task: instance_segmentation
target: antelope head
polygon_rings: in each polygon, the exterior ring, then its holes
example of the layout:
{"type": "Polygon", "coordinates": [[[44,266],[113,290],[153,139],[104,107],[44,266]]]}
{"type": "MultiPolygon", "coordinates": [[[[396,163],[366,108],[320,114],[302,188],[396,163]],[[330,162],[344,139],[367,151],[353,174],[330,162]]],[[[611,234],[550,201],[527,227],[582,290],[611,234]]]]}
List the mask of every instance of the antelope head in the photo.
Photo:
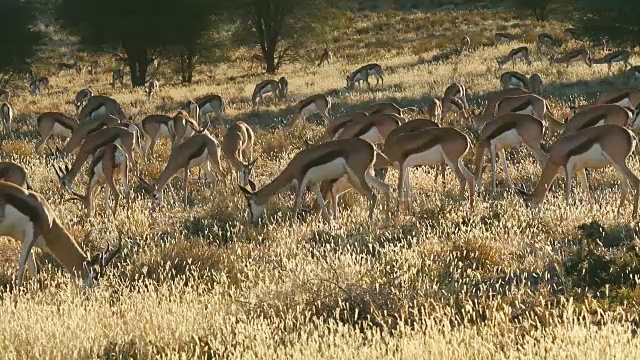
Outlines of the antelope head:
{"type": "Polygon", "coordinates": [[[90,288],[98,282],[105,269],[113,260],[117,256],[122,252],[122,243],[120,240],[117,246],[114,250],[110,250],[111,246],[108,242],[105,249],[95,254],[83,263],[83,272],[82,277],[84,287],[90,288]]]}

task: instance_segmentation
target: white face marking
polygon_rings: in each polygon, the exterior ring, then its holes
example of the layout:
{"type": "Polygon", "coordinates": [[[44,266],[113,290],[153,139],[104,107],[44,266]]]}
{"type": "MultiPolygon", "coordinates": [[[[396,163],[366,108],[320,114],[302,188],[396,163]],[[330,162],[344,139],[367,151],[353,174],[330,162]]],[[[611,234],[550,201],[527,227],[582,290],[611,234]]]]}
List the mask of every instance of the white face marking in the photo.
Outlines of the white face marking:
{"type": "Polygon", "coordinates": [[[336,179],[346,174],[346,167],[347,167],[345,159],[341,157],[339,157],[327,163],[313,167],[308,170],[303,178],[301,186],[305,186],[323,181],[328,180],[336,179]]]}
{"type": "Polygon", "coordinates": [[[517,147],[521,145],[522,141],[516,129],[511,129],[506,131],[498,136],[491,140],[491,144],[496,146],[496,150],[501,150],[499,149],[506,148],[517,147]]]}
{"type": "Polygon", "coordinates": [[[573,156],[568,160],[567,164],[567,168],[571,169],[575,172],[585,168],[602,168],[608,166],[610,163],[606,156],[604,154],[600,145],[595,143],[590,149],[583,153],[573,156]]]}
{"type": "Polygon", "coordinates": [[[427,150],[413,154],[408,156],[404,163],[404,167],[413,167],[423,165],[433,165],[438,164],[444,160],[444,156],[442,148],[439,144],[427,150]]]}

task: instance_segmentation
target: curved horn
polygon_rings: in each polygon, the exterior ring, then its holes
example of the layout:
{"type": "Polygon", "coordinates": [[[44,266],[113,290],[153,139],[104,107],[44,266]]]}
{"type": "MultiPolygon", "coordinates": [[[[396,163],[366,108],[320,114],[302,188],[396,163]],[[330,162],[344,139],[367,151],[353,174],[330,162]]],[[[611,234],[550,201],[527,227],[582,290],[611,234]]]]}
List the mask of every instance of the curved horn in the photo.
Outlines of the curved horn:
{"type": "Polygon", "coordinates": [[[100,266],[102,267],[106,267],[107,266],[111,263],[114,258],[122,252],[122,243],[120,239],[117,246],[111,253],[110,250],[110,243],[108,242],[106,247],[102,254],[100,262],[100,266]]]}

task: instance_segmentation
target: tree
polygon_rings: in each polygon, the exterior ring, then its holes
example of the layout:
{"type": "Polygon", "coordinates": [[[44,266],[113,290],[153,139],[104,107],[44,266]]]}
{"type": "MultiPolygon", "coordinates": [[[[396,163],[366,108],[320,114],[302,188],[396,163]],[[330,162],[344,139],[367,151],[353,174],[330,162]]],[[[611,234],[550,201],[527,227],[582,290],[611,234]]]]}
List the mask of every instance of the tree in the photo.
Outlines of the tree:
{"type": "Polygon", "coordinates": [[[113,0],[106,2],[102,0],[62,0],[57,12],[60,21],[64,28],[79,36],[84,45],[100,48],[115,49],[122,48],[125,52],[133,86],[144,86],[147,80],[147,70],[149,65],[160,52],[160,50],[171,46],[196,45],[191,39],[198,39],[207,31],[209,21],[216,8],[210,0],[113,0]]]}
{"type": "Polygon", "coordinates": [[[556,0],[512,0],[513,4],[517,9],[530,13],[536,20],[540,21],[544,21],[548,20],[551,12],[551,7],[556,0]]]}
{"type": "Polygon", "coordinates": [[[0,13],[2,17],[1,23],[4,31],[0,31],[0,74],[0,87],[5,87],[15,73],[28,73],[31,68],[31,64],[30,60],[36,57],[37,47],[43,39],[43,35],[40,31],[36,30],[36,14],[33,7],[29,3],[19,0],[2,0],[0,3],[0,13]]]}
{"type": "Polygon", "coordinates": [[[299,45],[312,34],[314,29],[318,29],[317,21],[321,19],[321,14],[333,2],[329,0],[238,0],[243,5],[237,7],[242,19],[242,24],[240,28],[244,35],[250,35],[246,39],[259,45],[266,65],[266,73],[275,73],[286,60],[294,48],[299,45]]]}
{"type": "Polygon", "coordinates": [[[579,36],[591,40],[595,43],[604,40],[609,44],[620,46],[635,46],[640,45],[640,6],[638,6],[637,0],[610,0],[606,1],[598,0],[567,0],[567,4],[572,8],[570,12],[572,17],[572,20],[579,36]]]}

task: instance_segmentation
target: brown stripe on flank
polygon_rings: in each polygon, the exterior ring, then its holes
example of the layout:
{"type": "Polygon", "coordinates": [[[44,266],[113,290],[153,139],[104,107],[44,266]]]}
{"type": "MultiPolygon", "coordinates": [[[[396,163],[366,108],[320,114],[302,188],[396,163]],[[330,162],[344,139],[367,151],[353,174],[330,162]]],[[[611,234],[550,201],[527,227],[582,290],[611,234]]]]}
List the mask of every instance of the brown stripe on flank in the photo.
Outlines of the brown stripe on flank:
{"type": "Polygon", "coordinates": [[[332,150],[324,153],[317,157],[307,162],[302,168],[302,174],[299,175],[302,177],[312,168],[326,164],[340,157],[344,158],[346,160],[347,157],[344,150],[340,149],[335,149],[337,150],[332,150]]]}
{"type": "Polygon", "coordinates": [[[502,134],[517,127],[517,122],[515,121],[508,121],[501,124],[494,129],[486,136],[486,140],[490,141],[496,138],[502,134]]]}
{"type": "Polygon", "coordinates": [[[199,157],[203,154],[207,147],[207,143],[205,142],[203,142],[196,150],[190,154],[188,158],[188,162],[189,162],[199,157]]]}
{"type": "Polygon", "coordinates": [[[607,116],[605,114],[601,114],[593,117],[584,122],[582,126],[578,128],[578,130],[594,126],[599,122],[606,119],[607,116]]]}
{"type": "Polygon", "coordinates": [[[574,156],[582,154],[588,151],[599,139],[597,137],[595,138],[588,138],[567,152],[566,157],[567,155],[567,160],[574,156]]]}
{"type": "Polygon", "coordinates": [[[363,126],[355,133],[353,137],[356,138],[361,136],[365,134],[369,131],[374,128],[376,124],[372,123],[368,123],[363,126]]]}
{"type": "MultiPolygon", "coordinates": [[[[411,155],[419,153],[424,152],[438,145],[443,143],[446,138],[447,134],[439,133],[435,133],[435,135],[430,136],[426,142],[422,142],[416,145],[417,146],[407,147],[402,153],[403,161],[411,155]]],[[[395,141],[401,140],[402,135],[395,141]]]]}
{"type": "Polygon", "coordinates": [[[533,105],[531,100],[529,99],[524,102],[511,109],[511,112],[517,112],[522,111],[533,105]]]}
{"type": "Polygon", "coordinates": [[[299,103],[299,109],[301,110],[305,108],[313,103],[318,100],[319,100],[319,97],[312,97],[308,98],[299,103]]]}
{"type": "Polygon", "coordinates": [[[607,103],[609,103],[611,104],[619,102],[628,97],[630,94],[629,92],[625,92],[613,98],[609,99],[607,103]]]}

